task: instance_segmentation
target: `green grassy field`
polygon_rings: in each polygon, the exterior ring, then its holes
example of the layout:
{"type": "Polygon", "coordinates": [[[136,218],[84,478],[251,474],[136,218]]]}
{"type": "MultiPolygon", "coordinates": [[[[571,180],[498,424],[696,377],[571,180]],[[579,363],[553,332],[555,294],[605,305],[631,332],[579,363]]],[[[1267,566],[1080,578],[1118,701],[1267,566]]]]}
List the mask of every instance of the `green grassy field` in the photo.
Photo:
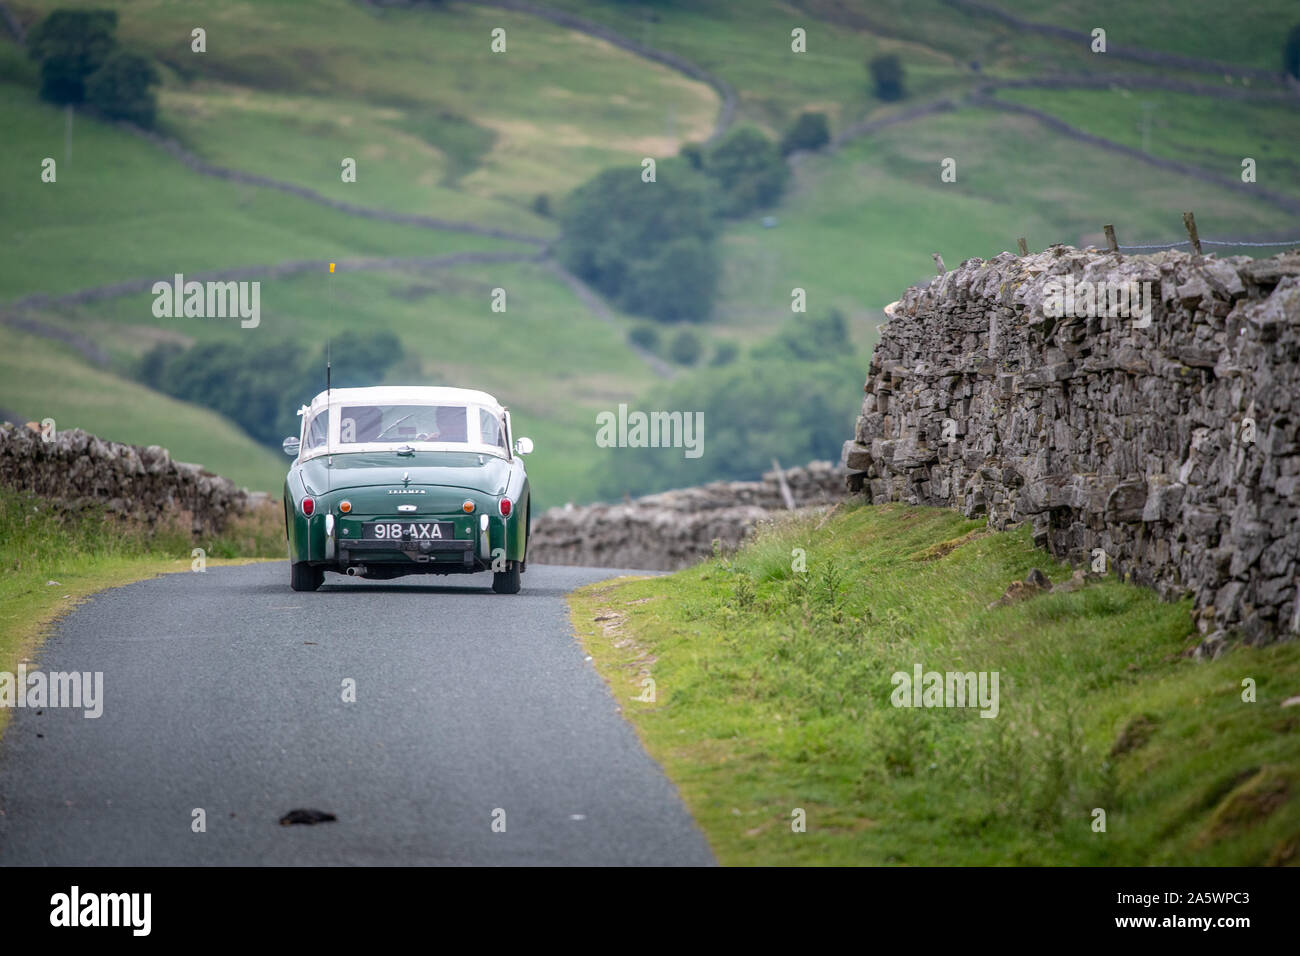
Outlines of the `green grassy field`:
{"type": "Polygon", "coordinates": [[[350,201],[450,217],[512,214],[517,229],[530,222],[522,206],[539,193],[564,192],[605,166],[675,152],[678,142],[705,136],[712,126],[718,100],[710,88],[611,45],[528,16],[459,2],[442,9],[376,9],[348,0],[281,2],[250,17],[239,3],[206,4],[203,9],[210,38],[207,54],[191,53],[188,40],[197,11],[167,2],[92,2],[66,5],[109,7],[120,11],[119,35],[170,68],[164,125],[210,160],[300,183],[350,201]],[[345,155],[358,159],[357,183],[342,184],[338,166],[345,155]],[[491,30],[506,30],[506,52],[491,52],[491,30]],[[442,187],[453,173],[457,189],[442,187]]]}
{"type": "MultiPolygon", "coordinates": [[[[602,41],[530,16],[465,3],[383,10],[347,0],[293,0],[257,8],[227,1],[185,7],[149,0],[67,3],[118,9],[120,38],[163,65],[160,128],[209,162],[294,183],[364,207],[425,214],[554,239],[557,223],[531,206],[541,194],[557,209],[570,189],[600,169],[666,155],[710,133],[721,100],[711,87],[602,41]],[[188,33],[196,24],[208,30],[208,53],[191,53],[188,33]],[[507,30],[507,53],[491,53],[490,30],[507,30]],[[341,182],[340,160],[357,159],[357,183],[341,182]]],[[[848,315],[863,367],[885,304],[933,273],[930,252],[940,252],[949,264],[1010,249],[1022,234],[1035,249],[1053,242],[1101,242],[1101,224],[1114,221],[1125,243],[1180,239],[1182,210],[1195,209],[1204,237],[1280,235],[1294,220],[1262,202],[1065,139],[1027,118],[965,108],[888,128],[800,162],[774,228],[762,229],[755,217],[728,225],[720,243],[725,274],[713,322],[697,328],[707,354],[721,340],[750,347],[788,318],[792,288],[803,287],[815,315],[834,305],[848,315]],[[940,183],[937,164],[946,156],[958,161],[958,183],[940,183]]],[[[80,114],[74,122],[71,155],[64,157],[64,113],[36,100],[34,66],[7,37],[0,39],[0,129],[21,148],[0,153],[0,193],[10,245],[0,301],[176,272],[367,256],[432,256],[467,250],[535,251],[530,245],[356,218],[295,196],[203,177],[144,140],[80,114]],[[47,155],[60,161],[58,184],[39,183],[39,163],[47,155]]],[[[394,330],[406,350],[396,375],[485,387],[503,397],[539,444],[535,464],[540,502],[588,501],[599,486],[593,414],[645,395],[658,380],[624,342],[635,319],[619,314],[605,324],[548,271],[515,264],[416,275],[394,271],[335,276],[331,294],[324,274],[265,282],[261,336],[317,343],[344,327],[394,330]],[[511,297],[507,314],[486,310],[486,292],[500,285],[511,297]]],[[[803,109],[827,111],[834,131],[942,96],[962,97],[985,77],[1104,70],[1166,76],[1138,63],[1104,61],[1071,43],[1016,31],[937,0],[888,0],[880,3],[756,0],[739,8],[722,0],[654,6],[556,0],[554,4],[697,62],[737,88],[740,118],[778,133],[803,109]],[[906,64],[908,99],[896,106],[875,100],[863,63],[881,51],[897,53],[906,64]],[[790,31],[807,30],[808,53],[790,52],[790,31]]],[[[1150,150],[1234,175],[1244,154],[1257,158],[1261,185],[1295,190],[1294,110],[1168,94],[1023,90],[1002,94],[1129,145],[1140,145],[1137,110],[1155,101],[1150,150]]],[[[35,314],[36,319],[89,336],[114,359],[94,380],[122,397],[106,406],[172,407],[129,382],[134,361],[157,341],[196,342],[242,333],[217,324],[154,319],[147,294],[35,314]]],[[[197,433],[186,427],[164,429],[153,412],[112,413],[78,405],[85,364],[64,349],[34,351],[43,373],[0,380],[0,408],[60,407],[64,418],[106,424],[119,439],[149,444],[197,433]]],[[[1185,9],[1176,29],[1153,29],[1166,15],[1106,3],[1114,43],[1139,31],[1155,47],[1249,63],[1280,44],[1281,5],[1271,2],[1223,26],[1223,51],[1185,23],[1215,20],[1185,9]]],[[[226,438],[177,453],[241,480],[267,482],[261,449],[226,438]]],[[[1041,0],[1026,16],[1063,16],[1059,3],[1041,0]]],[[[21,0],[12,7],[33,21],[46,7],[21,0]]]]}
{"type": "Polygon", "coordinates": [[[868,33],[843,24],[836,26],[772,0],[754,0],[745,4],[742,17],[733,4],[712,0],[652,10],[629,4],[569,2],[553,4],[612,27],[634,40],[673,52],[709,69],[738,90],[740,118],[777,132],[802,108],[825,110],[837,128],[870,113],[879,105],[873,98],[864,65],[876,53],[898,51],[906,55],[913,73],[912,90],[920,96],[951,85],[959,71],[950,56],[926,46],[868,33]],[[807,32],[807,52],[795,54],[791,48],[791,31],[798,26],[807,32]]]}
{"type": "Polygon", "coordinates": [[[36,292],[60,293],[135,278],[308,259],[328,260],[356,256],[430,256],[472,249],[529,249],[519,244],[344,216],[306,200],[265,189],[257,189],[194,174],[156,147],[121,130],[85,117],[75,120],[71,160],[64,161],[64,113],[37,100],[33,90],[5,86],[4,128],[23,146],[0,154],[0,202],[6,210],[6,227],[12,240],[0,281],[0,296],[9,299],[36,292]],[[59,163],[57,183],[40,183],[41,160],[48,155],[59,163]]]}
{"type": "Polygon", "coordinates": [[[1192,164],[1226,178],[1239,181],[1244,157],[1256,159],[1257,184],[1276,191],[1300,195],[1300,159],[1289,145],[1300,140],[1300,111],[1296,104],[1246,101],[1224,101],[1161,90],[1121,89],[1106,91],[1005,90],[999,96],[1048,112],[1085,131],[1139,149],[1147,149],[1152,155],[1192,164]]]}
{"type": "Polygon", "coordinates": [[[1066,865],[1251,865],[1300,863],[1300,801],[1291,798],[1300,782],[1300,708],[1279,706],[1300,689],[1300,643],[1233,651],[1213,662],[1193,662],[1183,652],[1197,643],[1188,602],[1163,604],[1151,592],[1111,579],[989,610],[1007,586],[1038,566],[1058,585],[1071,573],[1032,546],[1028,531],[995,535],[945,509],[841,506],[837,515],[793,518],[768,528],[741,552],[665,577],[590,585],[571,598],[573,625],[651,754],[664,765],[723,864],[1066,865]],[[918,663],[925,671],[998,672],[998,714],[986,720],[977,708],[895,707],[893,673],[911,674],[918,663]],[[806,813],[806,833],[792,828],[796,808],[806,813]],[[1255,702],[1243,701],[1244,679],[1255,681],[1255,702]],[[1096,809],[1105,810],[1105,833],[1093,830],[1096,809]],[[802,548],[806,572],[794,570],[802,548]]]}
{"type": "Polygon", "coordinates": [[[889,128],[850,143],[837,153],[809,157],[798,166],[792,191],[774,213],[779,225],[767,230],[757,222],[740,223],[726,232],[724,296],[713,326],[714,333],[749,342],[789,317],[792,287],[806,289],[810,313],[837,306],[853,319],[858,344],[870,347],[885,304],[897,298],[905,287],[935,274],[930,253],[939,251],[950,269],[968,257],[990,258],[1015,247],[1021,235],[1035,251],[1056,242],[1104,245],[1103,223],[1115,223],[1125,243],[1182,240],[1181,209],[1195,209],[1202,236],[1236,238],[1294,230],[1294,217],[1265,203],[1248,203],[1229,190],[1192,182],[1096,147],[1049,134],[1033,119],[973,108],[889,128]],[[941,183],[938,170],[944,156],[957,160],[957,182],[941,183]],[[1025,156],[1032,156],[1032,175],[1008,176],[1009,169],[1025,169],[1025,156]]]}
{"type": "Polygon", "coordinates": [[[1138,47],[1251,67],[1281,71],[1281,44],[1286,31],[1298,21],[1295,5],[1287,0],[1257,0],[1222,10],[1222,15],[1211,20],[1188,15],[1197,11],[1196,5],[1178,0],[1147,0],[1139,4],[1116,0],[1092,0],[1085,11],[1069,0],[1030,0],[1013,4],[1007,0],[1000,0],[999,6],[1027,20],[1058,25],[1090,34],[1095,27],[1105,27],[1109,44],[1138,47]]]}

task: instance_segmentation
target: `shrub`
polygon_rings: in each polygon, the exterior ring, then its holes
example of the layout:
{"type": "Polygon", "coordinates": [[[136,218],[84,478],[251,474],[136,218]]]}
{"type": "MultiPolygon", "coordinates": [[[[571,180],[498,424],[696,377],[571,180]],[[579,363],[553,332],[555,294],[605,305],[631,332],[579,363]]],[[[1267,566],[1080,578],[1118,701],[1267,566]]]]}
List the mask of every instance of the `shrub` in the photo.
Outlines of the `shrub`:
{"type": "Polygon", "coordinates": [[[703,170],[705,157],[704,149],[701,144],[695,143],[686,143],[680,149],[678,155],[693,169],[699,171],[703,170]]]}
{"type": "Polygon", "coordinates": [[[673,339],[669,348],[669,353],[672,360],[682,365],[691,366],[695,365],[700,359],[703,349],[702,343],[697,335],[689,330],[681,330],[673,339]]]}
{"type": "Polygon", "coordinates": [[[884,101],[896,101],[904,98],[904,71],[900,58],[895,54],[887,54],[874,57],[868,65],[875,87],[875,96],[884,101]]]}
{"type": "Polygon", "coordinates": [[[830,141],[829,123],[825,113],[807,111],[800,114],[784,135],[781,142],[781,153],[787,156],[797,150],[816,151],[827,145],[830,141]]]}
{"type": "Polygon", "coordinates": [[[722,197],[718,207],[723,215],[735,217],[772,205],[780,198],[788,179],[789,170],[777,145],[755,127],[741,127],[731,132],[706,154],[704,172],[721,186],[722,197]]]}
{"type": "Polygon", "coordinates": [[[804,315],[797,315],[786,321],[776,336],[756,347],[753,351],[754,358],[765,359],[807,361],[818,361],[832,358],[840,354],[853,351],[846,320],[841,310],[831,309],[823,318],[815,318],[804,315]]]}
{"type": "Polygon", "coordinates": [[[1284,71],[1293,78],[1300,79],[1300,23],[1290,30],[1285,41],[1283,57],[1284,71]]]}
{"type": "Polygon", "coordinates": [[[643,399],[643,407],[704,413],[703,454],[694,459],[652,448],[628,448],[615,457],[601,481],[600,494],[613,498],[625,493],[637,495],[724,479],[754,479],[770,468],[773,456],[784,462],[804,462],[816,459],[838,459],[844,439],[853,433],[855,395],[860,396],[861,363],[852,352],[846,351],[812,363],[746,358],[718,368],[705,367],[654,390],[643,399]]]}
{"type": "Polygon", "coordinates": [[[739,355],[739,347],[735,342],[725,341],[717,344],[715,348],[709,364],[714,367],[719,367],[727,365],[731,363],[737,359],[739,355]]]}
{"type": "Polygon", "coordinates": [[[659,164],[656,183],[642,183],[639,168],[616,168],[601,173],[575,190],[565,202],[561,216],[563,235],[556,248],[560,261],[568,268],[625,309],[662,319],[701,318],[709,313],[716,289],[717,261],[709,242],[715,233],[714,201],[710,181],[677,158],[659,164]]]}
{"type": "Polygon", "coordinates": [[[651,352],[657,352],[660,345],[659,331],[652,325],[644,324],[633,327],[628,336],[629,341],[634,345],[651,352]]]}
{"type": "Polygon", "coordinates": [[[690,237],[666,243],[653,255],[634,261],[629,265],[621,302],[630,311],[651,316],[661,321],[678,321],[701,322],[708,318],[716,292],[720,270],[714,246],[698,238],[690,237]]]}
{"type": "MultiPolygon", "coordinates": [[[[276,449],[285,435],[298,433],[297,408],[325,388],[325,346],[313,355],[304,355],[296,342],[249,343],[241,341],[204,343],[182,350],[166,342],[154,347],[141,361],[138,373],[143,382],[169,395],[213,409],[231,419],[258,441],[276,449]]],[[[366,333],[346,332],[331,340],[332,386],[351,387],[379,384],[390,367],[402,356],[401,341],[390,332],[366,333]]]]}
{"type": "Polygon", "coordinates": [[[109,58],[115,47],[116,12],[111,10],[54,10],[31,31],[28,40],[28,54],[40,63],[41,97],[56,104],[78,104],[86,99],[85,81],[109,58]]]}
{"type": "Polygon", "coordinates": [[[152,87],[159,83],[160,77],[152,62],[137,54],[117,50],[85,82],[86,102],[111,119],[125,120],[146,128],[152,127],[156,118],[157,102],[152,87]]]}

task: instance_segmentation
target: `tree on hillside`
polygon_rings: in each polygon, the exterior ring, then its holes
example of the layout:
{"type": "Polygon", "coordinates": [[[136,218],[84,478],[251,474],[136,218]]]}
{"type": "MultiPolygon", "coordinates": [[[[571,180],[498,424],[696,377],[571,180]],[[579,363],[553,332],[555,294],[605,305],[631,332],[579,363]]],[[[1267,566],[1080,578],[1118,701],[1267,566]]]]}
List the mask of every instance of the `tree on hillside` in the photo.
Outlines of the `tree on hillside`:
{"type": "Polygon", "coordinates": [[[710,365],[715,366],[722,366],[727,365],[735,361],[739,355],[739,347],[735,342],[727,341],[718,343],[715,347],[713,354],[710,360],[710,365]]]}
{"type": "Polygon", "coordinates": [[[686,366],[694,366],[699,360],[703,351],[703,346],[698,336],[690,330],[682,330],[673,339],[669,347],[669,355],[673,361],[686,366]]]}
{"type": "Polygon", "coordinates": [[[197,345],[165,360],[158,378],[158,386],[166,394],[207,407],[233,420],[256,440],[273,447],[286,435],[297,431],[293,412],[302,398],[289,398],[290,380],[297,386],[303,379],[300,351],[293,342],[281,342],[266,346],[241,343],[210,342],[197,345]]]}
{"type": "Polygon", "coordinates": [[[815,361],[853,351],[845,316],[839,309],[831,308],[823,318],[800,315],[787,319],[778,333],[772,338],[756,346],[752,353],[755,358],[803,361],[815,361]]]}
{"type": "Polygon", "coordinates": [[[1284,47],[1284,70],[1290,76],[1296,79],[1300,79],[1300,24],[1296,24],[1290,31],[1287,36],[1284,47]]]}
{"type": "Polygon", "coordinates": [[[666,322],[702,322],[708,318],[715,295],[721,268],[713,244],[696,236],[690,236],[663,244],[654,253],[635,260],[630,264],[620,301],[623,307],[634,313],[645,314],[666,322]]]}
{"type": "Polygon", "coordinates": [[[40,63],[41,88],[40,95],[48,101],[59,104],[77,104],[84,101],[86,79],[108,59],[115,47],[116,12],[111,10],[54,10],[29,33],[28,46],[29,55],[40,63]]]}
{"type": "Polygon", "coordinates": [[[628,340],[635,346],[653,353],[657,353],[660,346],[660,338],[658,329],[652,324],[643,324],[635,327],[628,333],[628,340]]]}
{"type": "Polygon", "coordinates": [[[704,172],[719,183],[722,190],[721,213],[734,217],[774,204],[784,191],[789,175],[789,170],[778,147],[756,127],[741,127],[732,131],[706,153],[704,172]]]}
{"type": "Polygon", "coordinates": [[[670,159],[658,164],[656,182],[642,182],[640,168],[617,168],[604,171],[575,190],[566,200],[561,217],[563,235],[556,249],[564,266],[626,309],[663,319],[702,318],[710,311],[716,283],[716,266],[710,243],[717,230],[714,209],[715,200],[709,181],[680,160],[670,159]]]}
{"type": "Polygon", "coordinates": [[[160,81],[158,71],[150,60],[140,55],[119,50],[111,54],[105,61],[85,82],[85,101],[110,119],[125,120],[146,128],[152,127],[156,118],[157,102],[153,89],[160,81]]]}
{"type": "Polygon", "coordinates": [[[889,102],[900,100],[904,97],[904,71],[900,58],[895,54],[879,55],[868,62],[868,68],[874,82],[876,98],[889,102]]]}
{"type": "MultiPolygon", "coordinates": [[[[364,332],[346,331],[331,337],[329,355],[331,366],[331,383],[333,387],[366,387],[379,384],[379,378],[406,352],[403,344],[394,333],[384,330],[364,332]]],[[[323,346],[317,360],[319,380],[324,383],[325,351],[323,346]]]]}
{"type": "Polygon", "coordinates": [[[830,141],[829,123],[825,113],[807,111],[800,114],[783,136],[780,147],[782,154],[787,156],[796,151],[816,151],[827,145],[830,141]]]}
{"type": "MultiPolygon", "coordinates": [[[[143,357],[138,370],[139,378],[151,387],[172,396],[207,407],[231,419],[257,441],[277,449],[284,436],[298,433],[297,408],[325,388],[325,345],[314,354],[305,357],[299,344],[290,340],[267,343],[242,340],[231,342],[207,342],[185,349],[162,342],[143,357]]],[[[378,385],[404,352],[401,341],[389,331],[365,333],[345,332],[331,339],[332,385],[338,387],[378,385]]]]}
{"type": "Polygon", "coordinates": [[[755,479],[770,467],[773,456],[784,462],[805,462],[815,459],[838,459],[843,441],[854,433],[855,401],[860,405],[862,363],[849,351],[814,362],[743,359],[720,367],[706,366],[646,396],[637,407],[705,412],[701,456],[688,459],[676,448],[627,448],[612,456],[598,492],[608,500],[725,479],[755,479]]]}

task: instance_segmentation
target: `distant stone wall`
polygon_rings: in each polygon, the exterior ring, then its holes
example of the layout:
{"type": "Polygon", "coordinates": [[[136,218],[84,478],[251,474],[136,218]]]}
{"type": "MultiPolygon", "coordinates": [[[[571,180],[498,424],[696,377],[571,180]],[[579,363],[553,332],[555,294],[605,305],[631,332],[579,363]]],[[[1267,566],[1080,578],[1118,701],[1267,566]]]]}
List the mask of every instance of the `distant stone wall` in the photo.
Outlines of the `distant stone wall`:
{"type": "Polygon", "coordinates": [[[892,311],[870,363],[861,415],[843,454],[850,488],[875,500],[952,506],[970,516],[985,515],[994,529],[1031,521],[1036,541],[1060,557],[1091,565],[1102,553],[1110,569],[1169,598],[1192,594],[1200,627],[1213,645],[1233,631],[1256,644],[1300,630],[1300,252],[1266,259],[1202,257],[1179,251],[1132,257],[1057,246],[1037,255],[966,261],[956,270],[909,289],[892,311]],[[1052,316],[1061,284],[1151,282],[1151,318],[1114,315],[1107,298],[1095,317],[1052,316]]]}
{"type": "MultiPolygon", "coordinates": [[[[715,539],[728,549],[736,547],[755,524],[777,512],[787,511],[775,470],[764,475],[762,481],[720,482],[647,496],[623,503],[555,507],[533,518],[528,560],[539,563],[662,570],[674,570],[694,563],[711,554],[715,539]]],[[[833,503],[845,497],[844,473],[830,462],[817,462],[783,472],[796,508],[833,503]]]]}
{"type": "Polygon", "coordinates": [[[51,442],[31,428],[6,422],[0,425],[0,485],[52,499],[69,508],[98,507],[150,525],[162,518],[188,515],[196,533],[221,531],[228,519],[243,512],[264,496],[254,495],[197,465],[174,461],[167,450],[158,446],[141,447],[103,440],[78,429],[55,433],[51,442]]]}

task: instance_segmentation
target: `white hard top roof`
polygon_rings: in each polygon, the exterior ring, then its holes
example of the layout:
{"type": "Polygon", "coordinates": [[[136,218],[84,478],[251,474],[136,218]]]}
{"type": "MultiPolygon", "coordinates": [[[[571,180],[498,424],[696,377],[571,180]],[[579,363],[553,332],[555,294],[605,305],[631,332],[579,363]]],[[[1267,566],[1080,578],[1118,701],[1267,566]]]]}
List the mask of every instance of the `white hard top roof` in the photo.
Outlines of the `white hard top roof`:
{"type": "MultiPolygon", "coordinates": [[[[503,408],[491,394],[478,390],[439,386],[374,386],[359,388],[333,388],[328,392],[330,404],[335,405],[360,403],[369,404],[463,404],[483,406],[491,410],[501,412],[503,408]]],[[[327,392],[321,391],[313,400],[310,407],[313,412],[326,404],[327,392]]]]}

